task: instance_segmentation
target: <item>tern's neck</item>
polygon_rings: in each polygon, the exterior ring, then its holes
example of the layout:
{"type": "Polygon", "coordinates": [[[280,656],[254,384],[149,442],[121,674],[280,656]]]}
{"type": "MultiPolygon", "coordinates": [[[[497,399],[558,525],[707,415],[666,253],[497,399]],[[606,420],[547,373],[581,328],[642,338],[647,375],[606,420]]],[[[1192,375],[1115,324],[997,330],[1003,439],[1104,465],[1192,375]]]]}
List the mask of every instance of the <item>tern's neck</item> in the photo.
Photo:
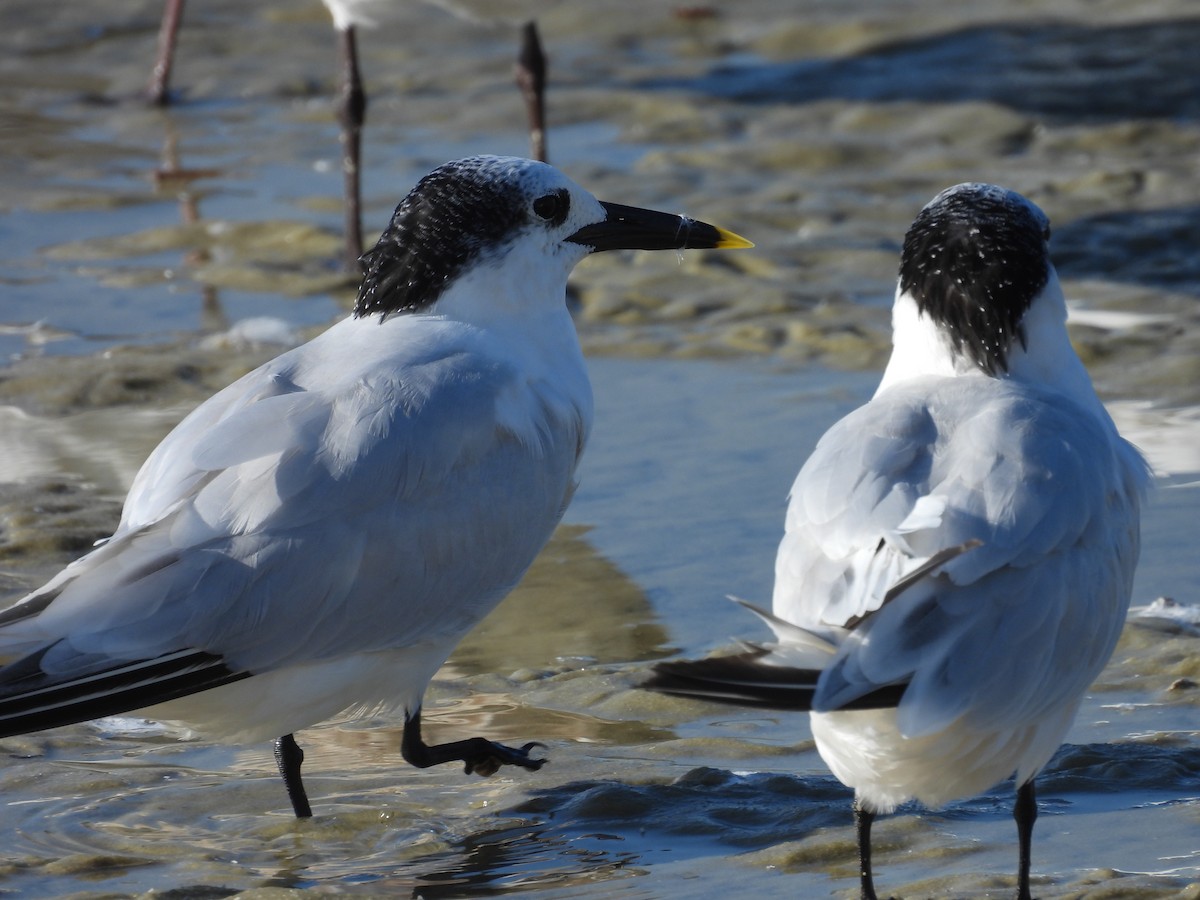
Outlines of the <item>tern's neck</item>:
{"type": "Polygon", "coordinates": [[[930,318],[921,314],[914,299],[909,294],[900,292],[898,287],[892,315],[893,349],[876,394],[909,379],[931,375],[950,376],[970,374],[974,368],[967,359],[957,352],[946,337],[930,318]]]}
{"type": "Polygon", "coordinates": [[[527,251],[525,247],[516,247],[502,256],[488,260],[462,273],[445,290],[432,307],[432,313],[499,332],[527,333],[525,340],[537,340],[539,336],[534,333],[546,327],[558,333],[565,325],[573,333],[565,301],[566,281],[573,261],[527,251]]]}
{"type": "MultiPolygon", "coordinates": [[[[1018,341],[1008,350],[1008,372],[999,377],[1046,386],[1057,390],[1107,419],[1084,366],[1071,346],[1066,327],[1066,304],[1056,273],[1052,267],[1046,285],[1022,319],[1025,343],[1018,341]]],[[[898,293],[893,310],[893,351],[876,394],[909,379],[925,376],[990,377],[965,354],[957,350],[946,334],[927,316],[921,315],[912,296],[898,293]]]]}
{"type": "Polygon", "coordinates": [[[517,252],[492,265],[481,265],[460,276],[430,308],[429,314],[469,325],[486,335],[493,353],[522,372],[523,383],[539,396],[547,411],[560,418],[578,418],[584,422],[584,433],[592,414],[592,395],[579,340],[565,300],[567,265],[546,265],[544,258],[525,265],[517,252]]]}

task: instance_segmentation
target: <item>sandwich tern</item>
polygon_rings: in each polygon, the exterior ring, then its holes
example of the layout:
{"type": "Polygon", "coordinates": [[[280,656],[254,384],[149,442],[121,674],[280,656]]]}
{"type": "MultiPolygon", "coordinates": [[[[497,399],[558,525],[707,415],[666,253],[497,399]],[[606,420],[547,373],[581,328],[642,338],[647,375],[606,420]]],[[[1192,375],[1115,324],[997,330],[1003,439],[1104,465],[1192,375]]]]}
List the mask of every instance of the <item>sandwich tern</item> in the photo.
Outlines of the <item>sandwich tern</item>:
{"type": "Polygon", "coordinates": [[[904,241],[893,313],[893,352],[873,399],[828,429],[794,481],[776,562],[772,612],[755,610],[774,630],[777,641],[733,656],[661,663],[647,686],[665,692],[747,704],[809,710],[818,750],[835,775],[854,790],[862,897],[874,898],[869,832],[873,818],[912,798],[932,808],[985,790],[1015,773],[1019,844],[1018,897],[1029,898],[1030,841],[1036,813],[1034,779],[1060,745],[1088,688],[1110,657],[1125,619],[1139,547],[1139,508],[1150,477],[1138,450],[1120,437],[1067,338],[1065,299],[1048,251],[1049,221],[1039,208],[1015,192],[984,184],[962,184],[942,192],[919,212],[904,241]]]}
{"type": "Polygon", "coordinates": [[[138,710],[151,719],[180,722],[206,736],[238,742],[275,738],[277,762],[297,817],[312,815],[299,773],[303,756],[291,732],[335,716],[398,709],[406,716],[401,755],[416,767],[461,760],[468,773],[490,774],[504,764],[539,769],[532,743],[516,749],[478,738],[431,746],[421,740],[420,719],[424,688],[463,636],[513,588],[555,529],[575,489],[575,472],[592,424],[592,393],[564,293],[568,274],[585,255],[608,249],[743,248],[751,243],[723,229],[679,216],[600,202],[554,168],[540,162],[506,157],[472,157],[443,165],[420,180],[400,205],[374,249],[363,256],[365,274],[353,315],[231,384],[194,410],[156,447],[133,480],[116,533],[0,615],[0,650],[10,662],[0,669],[0,737],[138,710]]]}

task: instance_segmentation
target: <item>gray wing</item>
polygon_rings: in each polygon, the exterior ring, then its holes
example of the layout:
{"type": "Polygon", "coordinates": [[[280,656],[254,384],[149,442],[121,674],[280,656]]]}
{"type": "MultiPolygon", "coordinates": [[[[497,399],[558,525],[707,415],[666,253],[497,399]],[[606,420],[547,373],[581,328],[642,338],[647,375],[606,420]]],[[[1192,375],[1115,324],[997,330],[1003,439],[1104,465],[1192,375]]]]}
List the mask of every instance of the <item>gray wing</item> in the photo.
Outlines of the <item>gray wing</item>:
{"type": "Polygon", "coordinates": [[[1138,510],[1148,474],[1139,456],[1110,425],[1051,392],[989,378],[928,379],[890,390],[842,420],[828,432],[796,478],[776,567],[774,614],[840,645],[816,695],[814,709],[835,710],[886,685],[906,684],[898,722],[907,737],[934,732],[964,714],[1002,726],[1080,695],[1107,660],[1124,619],[1138,550],[1138,510]],[[942,550],[974,541],[981,544],[885,603],[888,588],[942,550]]]}
{"type": "Polygon", "coordinates": [[[59,682],[125,662],[173,658],[185,650],[209,655],[230,673],[259,672],[308,660],[456,639],[491,609],[521,576],[557,524],[573,488],[573,473],[587,433],[590,408],[562,410],[549,386],[541,395],[513,368],[469,341],[437,357],[401,360],[363,372],[306,371],[294,352],[251,374],[202,406],[162,443],[135,482],[121,527],[113,537],[0,618],[0,643],[13,653],[36,653],[40,670],[59,682]]]}

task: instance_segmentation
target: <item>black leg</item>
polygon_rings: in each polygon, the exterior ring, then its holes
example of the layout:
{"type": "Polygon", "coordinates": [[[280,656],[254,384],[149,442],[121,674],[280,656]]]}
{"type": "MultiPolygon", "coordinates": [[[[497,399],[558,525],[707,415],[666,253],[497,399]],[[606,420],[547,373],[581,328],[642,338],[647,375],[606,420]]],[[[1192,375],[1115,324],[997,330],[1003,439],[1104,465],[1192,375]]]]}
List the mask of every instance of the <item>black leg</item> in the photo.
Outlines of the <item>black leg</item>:
{"type": "Polygon", "coordinates": [[[155,64],[147,91],[147,96],[150,102],[157,105],[166,105],[169,101],[170,77],[179,26],[182,18],[185,0],[166,0],[158,40],[158,46],[155,64]]]}
{"type": "Polygon", "coordinates": [[[1034,784],[1032,778],[1017,789],[1013,815],[1017,825],[1019,844],[1019,859],[1017,900],[1032,900],[1029,881],[1031,864],[1031,846],[1033,829],[1038,814],[1034,784]]]}
{"type": "Polygon", "coordinates": [[[875,813],[865,808],[857,796],[854,802],[854,812],[859,854],[859,869],[862,900],[877,900],[873,882],[871,859],[871,828],[875,817],[875,813]]]}
{"type": "Polygon", "coordinates": [[[544,106],[544,94],[546,79],[546,62],[535,21],[530,21],[522,27],[522,42],[515,70],[515,78],[525,100],[529,125],[532,157],[543,162],[548,161],[544,106]]]}
{"type": "Polygon", "coordinates": [[[344,177],[345,268],[356,277],[362,274],[358,260],[363,251],[361,216],[361,192],[360,175],[361,153],[361,135],[367,103],[359,71],[355,28],[351,26],[337,32],[342,69],[342,80],[337,110],[341,131],[342,164],[344,177]]]}
{"type": "Polygon", "coordinates": [[[528,754],[533,748],[545,746],[537,742],[529,742],[518,748],[512,748],[480,737],[430,746],[425,744],[421,735],[420,709],[406,718],[401,750],[403,758],[415,767],[424,768],[451,761],[463,761],[465,774],[478,774],[485,777],[495,773],[502,765],[514,765],[534,771],[539,770],[546,760],[530,758],[528,754]]]}
{"type": "Polygon", "coordinates": [[[304,758],[304,754],[291,733],[274,740],[274,752],[278,768],[297,818],[312,817],[312,811],[301,778],[301,768],[304,758]]]}

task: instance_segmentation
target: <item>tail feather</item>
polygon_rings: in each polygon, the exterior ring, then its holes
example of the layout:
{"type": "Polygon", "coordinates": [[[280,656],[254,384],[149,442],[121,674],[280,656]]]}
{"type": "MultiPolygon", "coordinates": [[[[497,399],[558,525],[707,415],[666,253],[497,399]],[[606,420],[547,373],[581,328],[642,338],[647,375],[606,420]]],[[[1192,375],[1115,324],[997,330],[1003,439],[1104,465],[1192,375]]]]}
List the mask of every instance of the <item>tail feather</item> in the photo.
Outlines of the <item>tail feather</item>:
{"type": "Polygon", "coordinates": [[[810,710],[820,671],[794,669],[764,663],[760,660],[770,652],[764,648],[756,648],[748,653],[697,660],[683,660],[663,662],[654,666],[654,675],[641,686],[657,692],[742,705],[795,710],[810,710]]]}
{"type": "Polygon", "coordinates": [[[39,664],[48,647],[0,669],[0,737],[6,737],[123,713],[171,700],[249,677],[251,673],[233,671],[225,665],[220,657],[202,651],[182,650],[147,659],[121,662],[104,669],[59,680],[41,670],[39,664]]]}
{"type": "MultiPolygon", "coordinates": [[[[797,711],[811,711],[821,670],[783,666],[763,661],[772,651],[759,647],[747,653],[699,660],[682,660],[659,663],[654,668],[654,675],[641,686],[661,693],[745,706],[797,711]]],[[[899,703],[906,685],[900,684],[881,687],[846,704],[839,709],[868,709],[894,707],[899,703]]]]}

